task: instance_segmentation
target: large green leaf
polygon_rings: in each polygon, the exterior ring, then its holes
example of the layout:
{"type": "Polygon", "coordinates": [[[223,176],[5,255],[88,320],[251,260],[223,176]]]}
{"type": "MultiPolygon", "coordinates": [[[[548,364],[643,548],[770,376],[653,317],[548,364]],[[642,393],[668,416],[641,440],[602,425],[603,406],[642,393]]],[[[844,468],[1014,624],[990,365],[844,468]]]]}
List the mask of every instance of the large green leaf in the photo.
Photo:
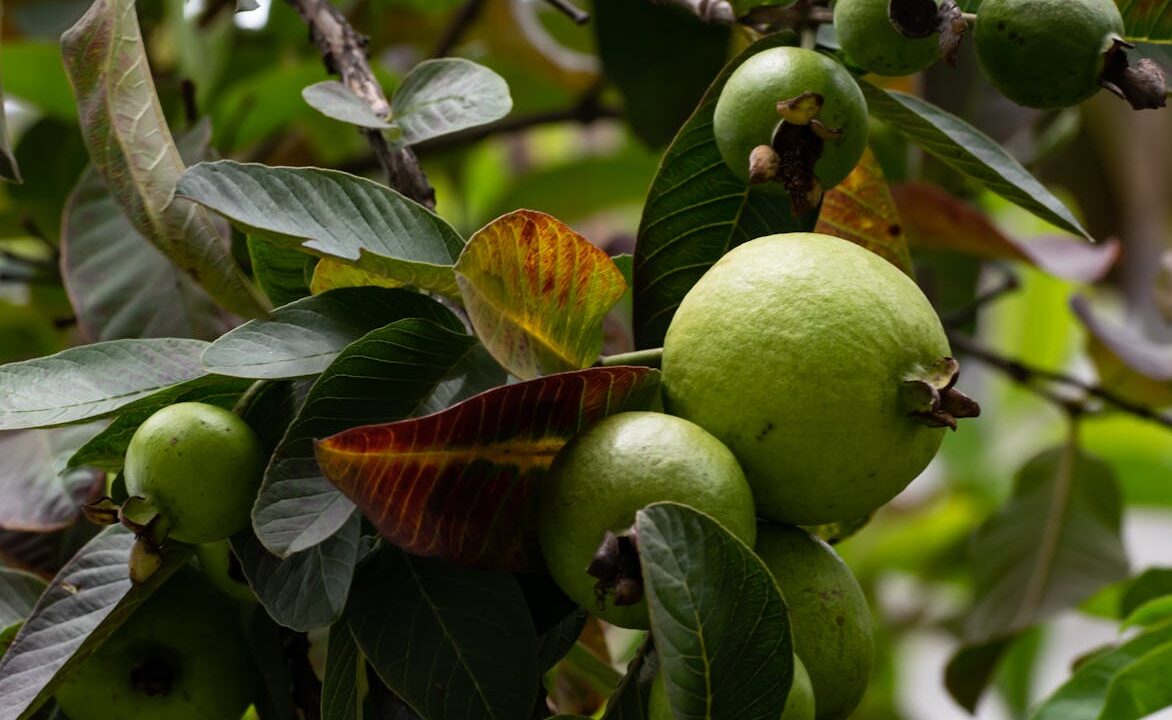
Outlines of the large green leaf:
{"type": "Polygon", "coordinates": [[[84,659],[175,571],[189,560],[191,553],[189,546],[173,544],[165,551],[163,565],[146,583],[134,586],[129,579],[128,562],[135,539],[134,534],[118,525],[107,528],[87,544],[62,568],[38,602],[0,662],[0,720],[25,720],[50,696],[66,668],[84,659]]]}
{"type": "Polygon", "coordinates": [[[313,441],[355,426],[397,420],[417,413],[444,379],[466,359],[476,345],[475,339],[462,333],[457,318],[450,316],[442,324],[426,319],[403,319],[370,333],[346,348],[316,381],[296,420],[289,428],[267,467],[262,487],[253,510],[253,524],[260,541],[274,554],[284,556],[312,547],[334,534],[351,515],[355,506],[323,476],[314,455],[313,441]]]}
{"type": "Polygon", "coordinates": [[[782,714],[793,678],[793,644],[786,605],[769,570],[751,550],[712,518],[683,505],[664,503],[650,506],[636,514],[639,554],[652,629],[674,716],[680,720],[738,718],[746,720],[775,720],[782,714]]]}
{"type": "Polygon", "coordinates": [[[639,230],[635,255],[634,310],[636,342],[640,348],[658,347],[681,299],[707,269],[732,247],[759,236],[804,229],[792,218],[788,201],[782,196],[747,186],[724,164],[713,135],[713,111],[727,77],[750,56],[771,47],[794,44],[795,38],[789,33],[777,33],[758,40],[728,64],[711,86],[664,156],[648,195],[639,230]]]}
{"type": "Polygon", "coordinates": [[[293,630],[304,631],[328,626],[340,617],[347,600],[357,560],[360,535],[360,520],[355,514],[339,530],[323,541],[303,551],[281,558],[269,553],[250,531],[245,531],[232,538],[232,545],[250,586],[274,621],[293,630]]]}
{"type": "Polygon", "coordinates": [[[197,164],[188,170],[179,182],[178,193],[220,213],[249,234],[282,245],[300,246],[316,254],[341,260],[364,270],[421,288],[450,295],[457,292],[451,266],[463,248],[463,241],[452,227],[429,210],[381,184],[342,172],[312,168],[288,168],[221,161],[197,164]]]}
{"type": "Polygon", "coordinates": [[[1124,35],[1128,40],[1156,43],[1172,43],[1172,14],[1168,0],[1115,0],[1124,19],[1125,30],[1124,35]]]}
{"type": "Polygon", "coordinates": [[[209,372],[230,376],[259,379],[279,379],[314,375],[323,371],[345,347],[371,331],[397,320],[410,317],[428,318],[441,322],[450,317],[450,312],[429,298],[413,292],[372,287],[338,289],[303,299],[275,310],[269,318],[253,320],[227,333],[206,349],[201,360],[209,372]]]}
{"type": "Polygon", "coordinates": [[[366,679],[366,661],[358,647],[347,622],[338,622],[330,628],[326,661],[322,685],[321,714],[322,720],[362,720],[362,692],[366,679]]]}
{"type": "MultiPolygon", "coordinates": [[[[24,621],[31,613],[37,600],[46,588],[46,582],[34,574],[9,568],[0,567],[0,631],[24,621]]],[[[4,650],[0,650],[1,657],[4,650]]]]}
{"type": "Polygon", "coordinates": [[[174,263],[195,278],[210,295],[232,311],[245,316],[262,315],[266,305],[233,260],[224,238],[206,211],[174,196],[176,186],[185,166],[172,138],[156,93],[132,0],[96,0],[84,16],[61,37],[66,67],[78,101],[82,130],[93,164],[136,229],[174,263]]]}
{"type": "Polygon", "coordinates": [[[668,143],[686,120],[728,57],[731,35],[727,26],[702,23],[693,15],[680,8],[626,0],[595,0],[593,20],[601,62],[607,77],[615,83],[622,95],[626,118],[635,134],[649,146],[658,148],[668,143]]]}
{"type": "Polygon", "coordinates": [[[162,389],[206,375],[198,358],[208,343],[198,340],[166,339],[116,340],[71,348],[51,356],[0,366],[0,430],[29,428],[64,424],[106,415],[162,389]]]}
{"type": "Polygon", "coordinates": [[[100,429],[101,425],[85,425],[46,429],[0,432],[0,528],[17,531],[46,532],[66,527],[77,519],[81,506],[90,499],[96,489],[104,487],[105,473],[91,468],[67,469],[66,464],[71,455],[100,429]]]}
{"type": "Polygon", "coordinates": [[[910,94],[885,90],[862,80],[860,86],[866,98],[870,112],[945,164],[1040,218],[1077,235],[1093,240],[1070,210],[1000,145],[962,119],[910,94]]]}
{"type": "Polygon", "coordinates": [[[538,687],[537,636],[524,597],[512,575],[460,568],[437,560],[412,557],[386,546],[357,576],[346,616],[355,638],[383,682],[426,720],[513,720],[530,717],[538,687]]]}
{"type": "Polygon", "coordinates": [[[298,249],[278,246],[261,239],[249,237],[247,241],[249,256],[255,280],[272,303],[279,306],[293,302],[310,294],[307,269],[317,262],[317,258],[298,249]]]}
{"type": "Polygon", "coordinates": [[[422,62],[415,66],[404,79],[391,98],[392,119],[403,133],[402,142],[413,144],[468,128],[493,122],[507,115],[512,107],[512,101],[506,81],[487,67],[462,58],[442,58],[422,62]]]}
{"type": "Polygon", "coordinates": [[[965,626],[969,641],[981,643],[1014,634],[1084,600],[1104,585],[1128,576],[1128,562],[1120,534],[1122,503],[1117,482],[1109,466],[1080,452],[1073,438],[1066,446],[1044,452],[1025,465],[1017,476],[1013,498],[975,532],[972,546],[976,603],[965,626]]]}
{"type": "Polygon", "coordinates": [[[650,650],[651,639],[649,635],[627,667],[625,674],[607,703],[602,720],[649,720],[647,706],[653,681],[659,667],[658,655],[650,650]]]}

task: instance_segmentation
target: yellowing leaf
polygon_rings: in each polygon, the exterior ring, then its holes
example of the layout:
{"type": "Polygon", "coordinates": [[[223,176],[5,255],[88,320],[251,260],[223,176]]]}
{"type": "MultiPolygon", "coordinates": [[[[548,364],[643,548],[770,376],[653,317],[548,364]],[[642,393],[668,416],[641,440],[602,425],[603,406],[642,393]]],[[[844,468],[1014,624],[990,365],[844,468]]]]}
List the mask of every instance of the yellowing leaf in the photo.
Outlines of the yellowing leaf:
{"type": "Polygon", "coordinates": [[[825,195],[816,231],[851,241],[883,257],[910,275],[912,271],[911,260],[899,213],[881,169],[873,153],[868,149],[859,163],[847,178],[825,195]]]}

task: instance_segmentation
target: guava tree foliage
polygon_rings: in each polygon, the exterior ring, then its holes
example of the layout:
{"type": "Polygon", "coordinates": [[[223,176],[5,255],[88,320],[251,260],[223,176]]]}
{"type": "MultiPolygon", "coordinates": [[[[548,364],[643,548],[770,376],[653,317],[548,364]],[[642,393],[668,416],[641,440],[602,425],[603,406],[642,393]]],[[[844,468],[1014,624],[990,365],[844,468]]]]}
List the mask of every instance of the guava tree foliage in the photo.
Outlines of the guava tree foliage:
{"type": "Polygon", "coordinates": [[[385,0],[193,1],[6,0],[0,47],[0,299],[0,633],[0,718],[507,719],[555,717],[831,720],[898,717],[899,643],[925,628],[949,634],[957,648],[937,680],[967,710],[996,693],[1015,718],[1131,720],[1172,704],[1172,562],[1133,564],[1122,540],[1128,505],[1168,507],[1172,386],[1172,276],[1154,148],[1166,148],[1164,45],[1172,42],[1172,0],[385,0]],[[1118,640],[1078,659],[1060,688],[1030,692],[1049,621],[1074,610],[1118,623],[1118,640]],[[900,609],[878,600],[896,572],[924,591],[900,609]],[[693,491],[710,464],[726,491],[693,491]],[[779,244],[794,251],[781,274],[769,265],[779,244]],[[910,492],[887,504],[932,458],[944,448],[910,492]]]}

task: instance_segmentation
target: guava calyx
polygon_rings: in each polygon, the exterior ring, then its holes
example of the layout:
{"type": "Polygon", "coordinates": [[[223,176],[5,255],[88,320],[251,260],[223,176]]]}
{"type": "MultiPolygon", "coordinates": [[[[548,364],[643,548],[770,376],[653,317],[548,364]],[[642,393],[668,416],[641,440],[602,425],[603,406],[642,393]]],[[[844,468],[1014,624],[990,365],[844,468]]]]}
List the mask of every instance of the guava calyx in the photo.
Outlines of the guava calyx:
{"type": "Polygon", "coordinates": [[[769,145],[759,145],[750,153],[749,174],[749,184],[763,184],[775,180],[780,173],[781,159],[780,155],[769,145]]]}
{"type": "Polygon", "coordinates": [[[142,661],[132,668],[129,675],[131,685],[136,691],[152,697],[169,695],[178,680],[178,672],[172,659],[156,649],[146,654],[142,661]]]}
{"type": "Polygon", "coordinates": [[[170,525],[168,521],[148,499],[133,495],[120,505],[110,497],[106,496],[83,506],[83,513],[90,522],[100,525],[121,524],[134,533],[136,538],[128,562],[130,579],[136,584],[145,583],[162,564],[162,546],[167,536],[170,525]]]}
{"type": "Polygon", "coordinates": [[[904,380],[903,399],[909,415],[928,427],[948,427],[955,432],[960,419],[980,416],[980,408],[977,402],[955,388],[959,375],[959,362],[950,356],[938,359],[930,368],[904,380]]]}
{"type": "Polygon", "coordinates": [[[82,506],[82,511],[87,520],[96,525],[112,525],[119,522],[120,512],[120,506],[111,497],[105,496],[82,506]]]}
{"type": "Polygon", "coordinates": [[[940,56],[951,65],[955,65],[960,44],[967,32],[968,26],[964,14],[955,0],[943,0],[939,5],[933,0],[889,0],[888,13],[892,26],[903,36],[912,40],[927,38],[938,33],[940,56]]]}
{"type": "Polygon", "coordinates": [[[1122,99],[1127,100],[1134,110],[1164,108],[1167,102],[1167,93],[1164,70],[1151,59],[1143,58],[1133,65],[1129,62],[1126,51],[1136,46],[1116,36],[1108,50],[1103,73],[1100,78],[1100,85],[1122,99]]]}
{"type": "Polygon", "coordinates": [[[598,581],[595,585],[596,599],[600,608],[605,607],[606,598],[613,593],[613,605],[618,606],[634,605],[642,600],[644,593],[638,550],[638,537],[635,526],[618,535],[608,530],[587,569],[587,573],[598,581]]]}
{"type": "Polygon", "coordinates": [[[147,535],[142,535],[137,537],[131,551],[128,562],[129,576],[133,584],[143,584],[162,566],[163,558],[160,546],[147,535]]]}

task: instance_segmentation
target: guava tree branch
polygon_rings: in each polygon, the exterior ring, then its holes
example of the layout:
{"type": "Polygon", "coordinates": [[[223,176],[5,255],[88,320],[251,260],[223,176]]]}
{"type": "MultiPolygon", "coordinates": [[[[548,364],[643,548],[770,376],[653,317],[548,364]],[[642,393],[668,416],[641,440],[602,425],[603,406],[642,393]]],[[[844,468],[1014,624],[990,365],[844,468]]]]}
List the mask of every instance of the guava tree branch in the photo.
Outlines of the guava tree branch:
{"type": "Polygon", "coordinates": [[[1005,374],[1011,379],[1075,414],[1094,414],[1096,409],[1089,399],[1093,398],[1126,413],[1158,424],[1172,429],[1172,417],[1153,408],[1120,396],[1105,388],[1062,373],[1034,366],[1018,359],[1005,357],[969,337],[954,332],[949,338],[953,349],[1005,374]],[[1072,390],[1076,394],[1068,395],[1056,391],[1057,386],[1072,390]]]}
{"type": "Polygon", "coordinates": [[[574,22],[579,25],[586,24],[590,20],[590,15],[573,4],[568,0],[546,0],[547,3],[567,16],[574,22]]]}
{"type": "MultiPolygon", "coordinates": [[[[341,12],[327,0],[286,0],[299,14],[310,29],[310,37],[321,53],[327,72],[338,75],[346,86],[369,106],[376,115],[386,118],[390,113],[390,105],[370,66],[366,56],[367,38],[355,31],[341,12]]],[[[380,131],[373,129],[363,131],[391,186],[406,196],[430,208],[434,208],[435,202],[434,192],[410,147],[392,149],[380,131]]]]}

